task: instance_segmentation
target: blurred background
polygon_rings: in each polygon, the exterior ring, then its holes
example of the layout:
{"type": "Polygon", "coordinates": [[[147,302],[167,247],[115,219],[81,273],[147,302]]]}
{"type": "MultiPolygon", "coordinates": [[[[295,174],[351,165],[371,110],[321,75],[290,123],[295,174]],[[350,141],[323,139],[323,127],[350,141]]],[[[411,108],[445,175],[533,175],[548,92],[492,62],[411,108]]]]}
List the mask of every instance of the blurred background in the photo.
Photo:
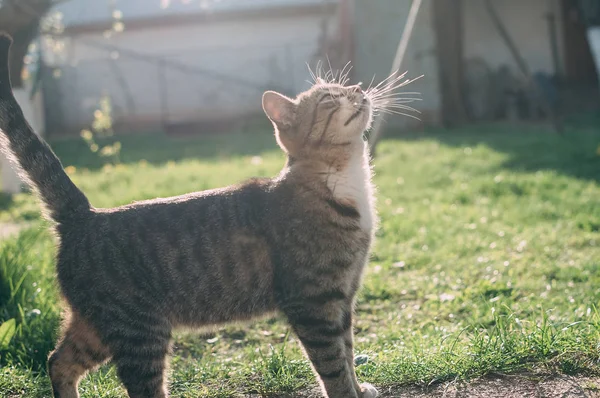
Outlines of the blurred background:
{"type": "MultiPolygon", "coordinates": [[[[90,126],[102,100],[109,102],[114,130],[123,132],[163,129],[170,133],[201,134],[203,130],[228,130],[261,115],[260,96],[265,89],[275,89],[292,96],[308,87],[308,65],[314,69],[318,60],[336,70],[352,62],[351,81],[367,84],[374,79],[376,83],[388,75],[412,4],[409,0],[206,0],[4,0],[0,13],[0,26],[14,34],[17,41],[13,50],[14,83],[27,87],[39,129],[49,136],[76,135],[90,126]]],[[[469,121],[496,120],[533,120],[550,117],[549,111],[562,114],[598,108],[598,78],[590,33],[598,21],[598,2],[591,0],[508,0],[494,3],[496,22],[485,0],[440,1],[424,0],[421,6],[401,69],[411,77],[426,75],[409,88],[420,93],[423,100],[418,106],[420,122],[411,122],[413,127],[460,124],[469,121]],[[509,35],[509,41],[498,32],[498,22],[509,35]]],[[[391,119],[390,123],[410,123],[406,118],[391,119]]]]}

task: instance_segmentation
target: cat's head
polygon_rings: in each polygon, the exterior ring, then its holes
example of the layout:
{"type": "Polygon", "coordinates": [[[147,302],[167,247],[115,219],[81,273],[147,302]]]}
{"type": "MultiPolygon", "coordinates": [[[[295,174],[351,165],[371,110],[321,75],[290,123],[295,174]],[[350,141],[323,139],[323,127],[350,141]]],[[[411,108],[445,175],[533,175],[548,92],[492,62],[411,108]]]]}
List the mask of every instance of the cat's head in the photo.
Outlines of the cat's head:
{"type": "Polygon", "coordinates": [[[364,145],[362,136],[365,130],[369,128],[372,120],[372,102],[359,86],[346,86],[330,83],[317,84],[307,91],[302,93],[294,100],[273,91],[264,92],[262,102],[264,111],[275,127],[278,144],[293,158],[308,158],[333,148],[351,147],[364,145]]]}

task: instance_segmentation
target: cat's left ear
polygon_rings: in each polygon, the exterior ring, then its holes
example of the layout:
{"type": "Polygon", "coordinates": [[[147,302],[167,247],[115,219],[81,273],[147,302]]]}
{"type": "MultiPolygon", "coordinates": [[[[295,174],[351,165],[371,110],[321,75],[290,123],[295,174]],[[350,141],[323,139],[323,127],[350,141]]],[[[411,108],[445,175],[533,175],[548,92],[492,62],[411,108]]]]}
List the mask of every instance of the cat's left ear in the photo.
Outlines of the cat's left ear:
{"type": "Polygon", "coordinates": [[[266,91],[263,95],[262,100],[263,110],[272,122],[281,127],[289,127],[294,123],[296,105],[294,101],[274,91],[266,91]]]}

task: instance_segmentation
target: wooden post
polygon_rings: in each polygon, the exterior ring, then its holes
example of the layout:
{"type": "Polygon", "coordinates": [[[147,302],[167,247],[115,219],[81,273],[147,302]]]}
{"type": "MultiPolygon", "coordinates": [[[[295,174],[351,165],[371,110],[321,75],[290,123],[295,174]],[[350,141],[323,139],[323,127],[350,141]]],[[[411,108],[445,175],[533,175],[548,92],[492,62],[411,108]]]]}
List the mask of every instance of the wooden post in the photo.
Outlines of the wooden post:
{"type": "Polygon", "coordinates": [[[166,74],[166,61],[162,58],[160,58],[157,63],[158,67],[158,72],[159,94],[161,106],[161,116],[163,127],[165,129],[169,121],[168,91],[168,86],[166,74]]]}
{"type": "Polygon", "coordinates": [[[449,0],[437,1],[432,1],[436,36],[436,52],[438,59],[442,105],[442,120],[445,127],[456,127],[464,124],[469,120],[463,96],[462,87],[464,81],[463,70],[463,13],[462,0],[449,0]]]}

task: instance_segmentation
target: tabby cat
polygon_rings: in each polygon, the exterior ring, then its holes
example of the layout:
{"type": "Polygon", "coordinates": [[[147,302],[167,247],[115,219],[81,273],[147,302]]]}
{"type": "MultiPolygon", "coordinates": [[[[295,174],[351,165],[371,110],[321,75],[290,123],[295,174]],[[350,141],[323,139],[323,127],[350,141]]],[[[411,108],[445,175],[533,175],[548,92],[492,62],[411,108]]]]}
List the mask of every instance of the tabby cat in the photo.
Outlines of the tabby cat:
{"type": "Polygon", "coordinates": [[[277,140],[289,161],[277,177],[270,179],[253,179],[237,185],[170,198],[144,201],[112,209],[94,208],[83,193],[72,183],[49,146],[32,131],[12,94],[7,61],[11,38],[4,34],[0,38],[0,142],[44,204],[48,218],[52,220],[59,241],[56,264],[58,281],[68,312],[56,349],[50,354],[47,365],[55,398],[78,398],[78,382],[85,373],[112,359],[130,397],[168,397],[166,374],[172,331],[178,327],[203,327],[250,319],[279,311],[285,315],[312,364],[325,396],[332,398],[377,397],[375,387],[357,382],[353,359],[353,323],[354,301],[371,245],[375,216],[368,152],[362,135],[372,121],[372,102],[360,87],[320,82],[293,100],[269,90],[262,97],[263,110],[274,125],[277,140]]]}

